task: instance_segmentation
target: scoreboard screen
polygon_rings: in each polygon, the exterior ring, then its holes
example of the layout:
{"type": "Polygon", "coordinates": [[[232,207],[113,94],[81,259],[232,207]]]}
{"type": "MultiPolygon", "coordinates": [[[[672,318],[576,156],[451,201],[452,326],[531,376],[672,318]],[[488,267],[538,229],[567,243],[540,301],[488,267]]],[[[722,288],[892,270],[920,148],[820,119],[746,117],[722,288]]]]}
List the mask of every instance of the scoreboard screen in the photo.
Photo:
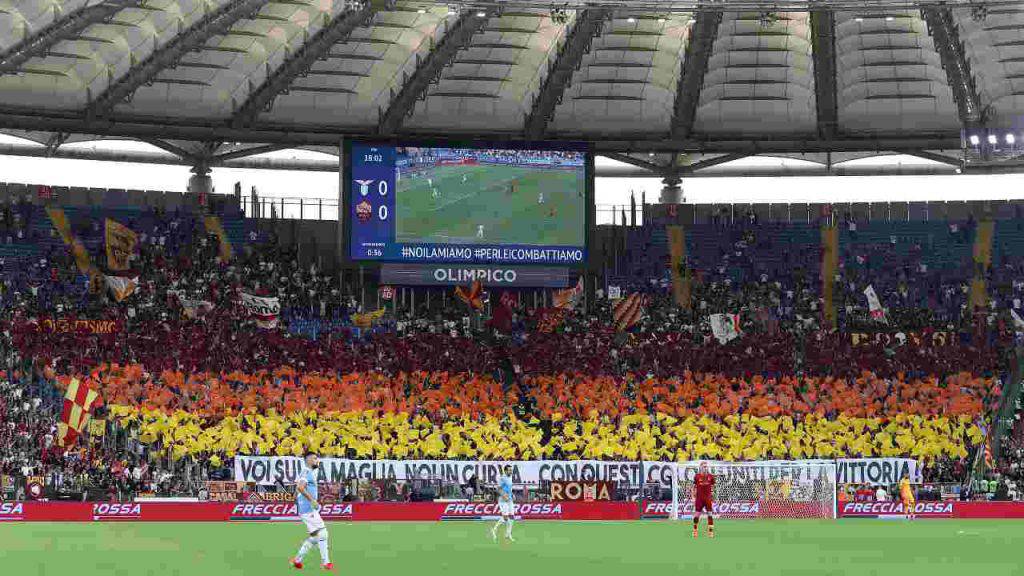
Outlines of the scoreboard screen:
{"type": "Polygon", "coordinates": [[[588,153],[581,149],[544,150],[407,146],[352,141],[347,151],[345,181],[348,200],[349,243],[351,259],[415,263],[462,263],[577,265],[586,261],[588,153]]]}

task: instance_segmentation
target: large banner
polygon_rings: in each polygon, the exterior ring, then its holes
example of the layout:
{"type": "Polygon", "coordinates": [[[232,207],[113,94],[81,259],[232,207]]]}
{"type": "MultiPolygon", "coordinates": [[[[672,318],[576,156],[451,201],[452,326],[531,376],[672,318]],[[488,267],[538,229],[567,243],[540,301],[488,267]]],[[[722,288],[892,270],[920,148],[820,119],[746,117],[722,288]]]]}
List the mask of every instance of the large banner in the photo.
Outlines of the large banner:
{"type": "Polygon", "coordinates": [[[837,459],[837,484],[851,484],[892,485],[898,483],[904,475],[909,476],[911,483],[923,483],[921,468],[918,461],[908,458],[862,458],[860,459],[837,459]]]}
{"type": "Polygon", "coordinates": [[[263,328],[273,328],[277,326],[280,309],[279,299],[276,297],[262,297],[253,295],[243,292],[241,295],[242,304],[250,315],[256,319],[257,325],[263,328]]]}
{"type": "Polygon", "coordinates": [[[84,331],[93,334],[112,334],[122,331],[122,326],[119,320],[111,319],[82,319],[64,317],[60,318],[48,318],[30,319],[22,325],[26,328],[40,332],[57,333],[70,333],[84,331]]]}
{"type": "MultiPolygon", "coordinates": [[[[511,466],[513,482],[534,484],[549,481],[605,481],[633,487],[649,484],[672,485],[675,466],[691,471],[696,471],[699,461],[681,463],[642,461],[613,462],[588,460],[572,461],[467,461],[445,460],[353,460],[337,458],[323,458],[318,472],[320,483],[339,482],[355,479],[433,479],[462,484],[467,483],[475,474],[481,482],[496,483],[504,466],[511,466]]],[[[912,482],[918,483],[922,480],[918,461],[904,458],[771,461],[741,463],[725,463],[720,471],[712,461],[712,469],[723,474],[739,469],[746,479],[798,478],[800,471],[824,464],[836,463],[838,484],[855,483],[894,484],[905,474],[909,474],[912,482]]],[[[235,481],[272,485],[278,482],[294,483],[303,465],[300,456],[239,456],[234,459],[235,481]]]]}
{"type": "Polygon", "coordinates": [[[105,222],[105,230],[107,265],[110,270],[122,271],[129,269],[129,259],[135,251],[138,240],[137,234],[129,228],[109,218],[105,222]]]}
{"type": "Polygon", "coordinates": [[[867,346],[875,344],[900,346],[925,347],[941,347],[956,344],[959,340],[958,333],[946,331],[929,331],[918,332],[900,332],[890,333],[886,332],[866,333],[850,333],[852,346],[867,346]]]}
{"type": "MultiPolygon", "coordinates": [[[[591,461],[466,461],[444,460],[352,460],[336,458],[322,458],[318,474],[320,482],[341,482],[353,479],[392,479],[397,480],[432,479],[461,484],[467,483],[474,475],[482,482],[494,484],[498,481],[503,467],[511,465],[513,482],[534,484],[549,481],[605,481],[637,486],[647,482],[645,471],[662,470],[658,463],[591,461]]],[[[277,456],[240,456],[235,458],[235,480],[273,486],[278,481],[294,483],[303,465],[301,457],[277,456]]],[[[671,470],[668,464],[667,483],[671,482],[671,470]]]]}

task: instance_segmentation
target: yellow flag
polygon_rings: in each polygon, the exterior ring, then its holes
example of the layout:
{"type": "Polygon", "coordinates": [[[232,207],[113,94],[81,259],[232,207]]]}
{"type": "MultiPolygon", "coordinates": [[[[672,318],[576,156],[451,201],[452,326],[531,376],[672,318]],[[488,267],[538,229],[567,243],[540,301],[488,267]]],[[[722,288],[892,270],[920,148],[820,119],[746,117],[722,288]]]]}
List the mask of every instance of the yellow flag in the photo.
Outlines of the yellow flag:
{"type": "Polygon", "coordinates": [[[89,421],[89,432],[90,436],[95,437],[101,437],[105,435],[106,423],[106,419],[97,419],[89,421]]]}
{"type": "Polygon", "coordinates": [[[136,248],[138,240],[137,234],[132,230],[109,218],[106,221],[106,251],[108,268],[112,270],[126,270],[129,266],[129,260],[136,248]]]}

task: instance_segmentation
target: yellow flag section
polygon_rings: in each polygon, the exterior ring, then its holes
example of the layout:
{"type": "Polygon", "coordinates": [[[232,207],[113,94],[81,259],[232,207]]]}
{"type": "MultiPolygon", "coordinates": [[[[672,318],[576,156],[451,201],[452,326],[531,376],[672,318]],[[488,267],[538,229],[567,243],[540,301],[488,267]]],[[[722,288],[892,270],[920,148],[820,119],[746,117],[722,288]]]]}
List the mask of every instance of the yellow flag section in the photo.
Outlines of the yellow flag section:
{"type": "Polygon", "coordinates": [[[834,328],[836,324],[836,312],[834,304],[834,283],[836,272],[838,268],[838,229],[833,225],[824,225],[821,229],[822,257],[821,268],[822,292],[824,304],[824,319],[827,324],[834,328]]]}
{"type": "Polygon", "coordinates": [[[129,266],[129,259],[136,249],[138,238],[135,232],[114,220],[107,218],[105,222],[105,233],[107,265],[110,270],[126,270],[129,266]]]}
{"type": "Polygon", "coordinates": [[[91,408],[98,398],[100,394],[76,378],[72,378],[69,383],[65,395],[61,421],[58,425],[58,444],[63,447],[74,444],[78,436],[88,424],[91,408]]]}
{"type": "Polygon", "coordinates": [[[994,223],[990,219],[979,223],[976,230],[973,251],[973,258],[975,265],[975,275],[971,285],[970,300],[971,308],[987,307],[987,291],[985,276],[991,263],[994,228],[994,223]]]}
{"type": "Polygon", "coordinates": [[[72,252],[79,270],[84,273],[91,273],[93,269],[89,255],[84,246],[73,234],[65,213],[61,208],[51,207],[47,207],[46,210],[55,229],[72,252]]]}
{"type": "Polygon", "coordinates": [[[233,248],[219,218],[213,215],[204,217],[204,224],[206,232],[214,235],[218,238],[219,246],[219,254],[222,262],[227,262],[231,260],[232,256],[233,248]]]}
{"type": "Polygon", "coordinates": [[[671,225],[666,227],[668,238],[670,257],[669,263],[672,281],[674,299],[676,304],[684,309],[689,310],[691,306],[691,277],[689,268],[687,264],[687,256],[684,227],[676,225],[671,225]]]}

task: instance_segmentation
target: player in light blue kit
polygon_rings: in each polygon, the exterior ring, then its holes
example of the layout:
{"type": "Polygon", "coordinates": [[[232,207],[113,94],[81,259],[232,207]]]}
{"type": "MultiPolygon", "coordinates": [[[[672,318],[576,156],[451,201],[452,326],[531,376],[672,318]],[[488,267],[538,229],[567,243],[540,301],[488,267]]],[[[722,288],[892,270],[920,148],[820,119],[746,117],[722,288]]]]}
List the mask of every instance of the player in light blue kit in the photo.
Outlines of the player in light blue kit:
{"type": "Polygon", "coordinates": [[[309,535],[303,542],[297,554],[291,561],[293,566],[298,569],[303,569],[303,559],[313,547],[318,547],[321,558],[321,565],[324,570],[333,570],[333,565],[329,560],[328,532],[319,512],[317,475],[316,471],[319,466],[319,460],[317,455],[313,453],[307,453],[304,459],[304,465],[296,482],[296,497],[297,511],[306,528],[309,535]]]}
{"type": "Polygon", "coordinates": [[[500,517],[492,529],[492,539],[497,541],[497,531],[503,522],[506,524],[506,537],[510,542],[514,542],[512,535],[512,528],[514,520],[515,505],[513,496],[512,471],[512,466],[505,466],[499,480],[498,493],[498,506],[500,517]]]}

